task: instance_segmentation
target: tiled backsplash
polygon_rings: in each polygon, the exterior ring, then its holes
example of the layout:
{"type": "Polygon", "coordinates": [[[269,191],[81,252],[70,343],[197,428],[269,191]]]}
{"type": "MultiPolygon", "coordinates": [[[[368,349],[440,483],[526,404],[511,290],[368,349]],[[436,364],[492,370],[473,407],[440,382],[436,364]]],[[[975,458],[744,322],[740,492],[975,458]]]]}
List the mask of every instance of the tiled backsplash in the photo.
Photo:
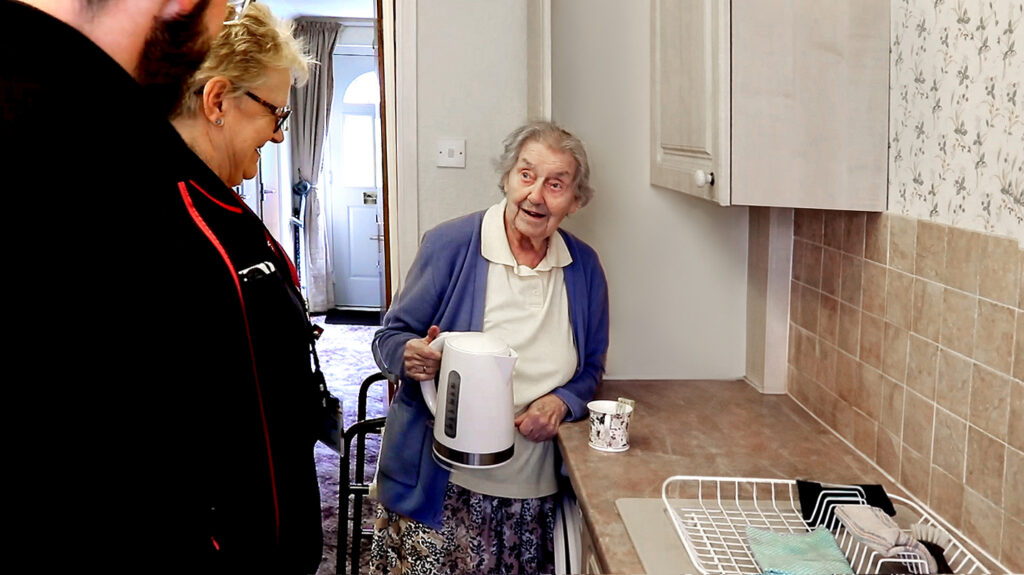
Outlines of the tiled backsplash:
{"type": "Polygon", "coordinates": [[[1024,572],[1024,314],[1024,253],[1014,239],[891,214],[795,210],[791,295],[788,393],[933,509],[1015,572],[1024,572]]]}

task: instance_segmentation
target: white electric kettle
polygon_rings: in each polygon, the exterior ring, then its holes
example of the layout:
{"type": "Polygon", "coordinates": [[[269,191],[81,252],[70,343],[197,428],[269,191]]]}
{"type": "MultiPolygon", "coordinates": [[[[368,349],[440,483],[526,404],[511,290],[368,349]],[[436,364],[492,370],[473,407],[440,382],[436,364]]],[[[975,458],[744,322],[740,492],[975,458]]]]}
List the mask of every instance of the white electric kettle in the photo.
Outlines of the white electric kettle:
{"type": "Polygon", "coordinates": [[[443,352],[435,390],[434,380],[420,381],[426,405],[435,416],[433,449],[435,457],[443,465],[450,464],[473,468],[495,467],[508,461],[513,455],[516,430],[514,424],[514,401],[511,376],[518,354],[497,337],[480,332],[446,332],[437,336],[430,345],[434,349],[443,352]]]}

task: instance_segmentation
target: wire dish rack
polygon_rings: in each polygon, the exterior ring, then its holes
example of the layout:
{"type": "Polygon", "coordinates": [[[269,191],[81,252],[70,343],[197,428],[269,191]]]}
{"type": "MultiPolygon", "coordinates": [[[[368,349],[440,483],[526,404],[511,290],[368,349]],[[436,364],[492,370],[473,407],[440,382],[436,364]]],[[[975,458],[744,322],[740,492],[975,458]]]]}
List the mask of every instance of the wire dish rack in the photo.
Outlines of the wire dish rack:
{"type": "MultiPolygon", "coordinates": [[[[808,533],[810,529],[802,517],[796,482],[792,480],[695,476],[672,476],[665,481],[662,488],[662,498],[672,522],[694,565],[701,574],[757,574],[762,573],[750,551],[745,533],[746,525],[784,533],[808,533]]],[[[860,574],[895,573],[928,573],[928,567],[924,560],[913,554],[901,554],[894,557],[886,557],[863,544],[849,533],[835,516],[823,524],[831,532],[854,572],[860,574]]],[[[812,523],[825,514],[831,505],[867,505],[863,492],[854,486],[841,486],[822,484],[823,489],[812,514],[812,523]],[[850,488],[858,492],[851,495],[850,488]]],[[[911,523],[919,523],[937,526],[952,535],[953,531],[940,524],[915,503],[894,495],[889,495],[897,510],[897,515],[893,518],[901,529],[909,532],[911,523]]],[[[988,573],[987,569],[955,539],[946,547],[945,558],[955,573],[988,573]]]]}

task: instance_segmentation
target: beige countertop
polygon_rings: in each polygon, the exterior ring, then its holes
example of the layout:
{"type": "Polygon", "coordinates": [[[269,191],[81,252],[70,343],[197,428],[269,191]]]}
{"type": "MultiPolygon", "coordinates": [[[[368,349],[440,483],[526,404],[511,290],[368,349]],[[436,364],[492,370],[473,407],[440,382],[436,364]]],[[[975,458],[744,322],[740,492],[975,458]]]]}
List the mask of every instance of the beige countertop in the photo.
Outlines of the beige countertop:
{"type": "Polygon", "coordinates": [[[662,482],[673,474],[775,478],[803,478],[834,483],[881,483],[888,492],[903,495],[903,491],[885,478],[881,472],[812,417],[787,395],[763,395],[743,381],[605,381],[597,395],[598,399],[630,398],[636,400],[636,410],[629,426],[630,450],[620,453],[599,452],[589,447],[589,421],[561,425],[559,442],[603,571],[607,573],[645,573],[617,509],[616,500],[623,498],[660,498],[662,482]]]}

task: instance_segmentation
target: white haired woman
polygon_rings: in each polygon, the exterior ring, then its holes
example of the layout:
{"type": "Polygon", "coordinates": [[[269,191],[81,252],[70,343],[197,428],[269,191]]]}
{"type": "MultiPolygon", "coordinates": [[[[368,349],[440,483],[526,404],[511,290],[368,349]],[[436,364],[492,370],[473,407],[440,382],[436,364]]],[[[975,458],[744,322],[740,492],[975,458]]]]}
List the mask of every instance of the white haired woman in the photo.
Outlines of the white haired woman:
{"type": "Polygon", "coordinates": [[[558,489],[554,438],[562,421],[582,419],[603,375],[608,339],[608,302],[605,276],[595,252],[581,240],[558,228],[561,221],[590,201],[589,166],[584,146],[576,137],[551,122],[534,122],[519,128],[507,137],[498,166],[504,199],[487,210],[446,222],[426,233],[402,291],[373,340],[373,350],[381,369],[403,381],[390,410],[380,455],[377,480],[380,503],[371,554],[371,565],[377,573],[553,573],[554,497],[558,489]],[[432,457],[431,417],[416,382],[433,379],[439,370],[441,354],[428,346],[440,331],[480,331],[498,336],[520,354],[513,375],[517,430],[514,457],[506,464],[491,469],[443,468],[432,457]]]}
{"type": "Polygon", "coordinates": [[[183,431],[209,440],[199,443],[188,489],[195,491],[197,543],[206,549],[203,563],[209,572],[314,573],[322,557],[322,521],[313,452],[327,395],[321,374],[311,368],[312,330],[291,261],[258,218],[230,188],[255,175],[262,145],[282,142],[290,85],[307,77],[309,59],[285,22],[280,21],[261,3],[251,3],[219,33],[171,122],[197,157],[192,178],[177,185],[195,234],[179,248],[188,255],[184,266],[166,271],[172,277],[185,276],[194,268],[211,268],[204,278],[223,278],[182,289],[181,294],[198,313],[233,320],[215,331],[197,329],[188,336],[184,362],[195,363],[196,381],[175,382],[176,387],[197,387],[205,418],[181,422],[183,431]],[[204,356],[216,356],[218,361],[203,361],[204,356]]]}

